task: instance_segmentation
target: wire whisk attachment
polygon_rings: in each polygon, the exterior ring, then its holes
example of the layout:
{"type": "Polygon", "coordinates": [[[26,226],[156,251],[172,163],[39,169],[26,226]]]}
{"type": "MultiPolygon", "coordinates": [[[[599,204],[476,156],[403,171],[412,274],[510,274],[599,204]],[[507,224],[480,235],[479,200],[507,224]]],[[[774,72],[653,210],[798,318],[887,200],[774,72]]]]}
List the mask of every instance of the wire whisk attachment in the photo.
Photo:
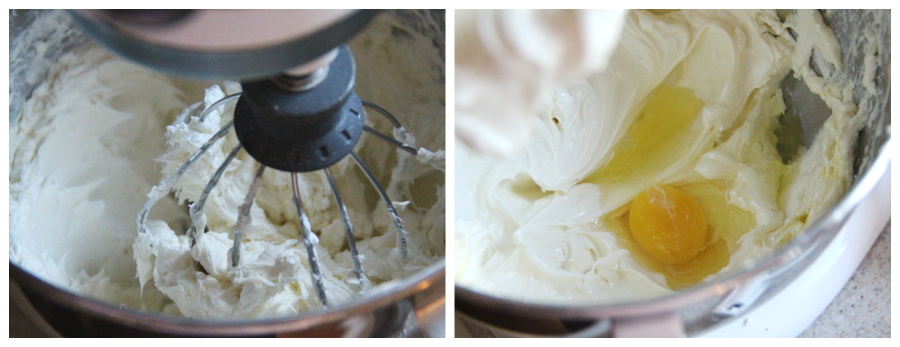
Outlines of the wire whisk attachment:
{"type": "MultiPolygon", "coordinates": [[[[317,249],[318,239],[311,226],[302,202],[298,181],[299,172],[291,172],[291,181],[293,198],[301,231],[302,240],[307,254],[311,277],[319,302],[325,307],[329,306],[328,296],[325,289],[317,249]]],[[[149,198],[138,215],[137,228],[140,233],[147,233],[146,221],[150,209],[173,189],[191,165],[195,162],[230,131],[235,121],[230,121],[217,132],[171,175],[150,191],[149,198]]],[[[228,235],[233,239],[233,244],[228,253],[228,263],[232,269],[232,274],[241,265],[242,241],[252,229],[251,207],[260,187],[264,172],[270,167],[260,163],[252,182],[238,211],[238,219],[228,235]]],[[[362,258],[358,250],[350,217],[330,167],[322,168],[328,181],[334,200],[342,219],[352,261],[354,279],[350,282],[356,285],[357,294],[363,293],[369,282],[364,273],[362,265],[362,258]]],[[[397,238],[396,248],[401,262],[406,263],[410,260],[409,235],[390,198],[374,174],[358,154],[351,150],[348,154],[368,179],[379,195],[385,206],[397,238]]],[[[208,197],[233,159],[245,148],[240,144],[233,147],[223,162],[210,179],[197,201],[192,204],[189,211],[191,224],[186,233],[191,241],[191,248],[196,247],[197,232],[205,232],[206,226],[204,207],[208,197]]],[[[363,130],[407,153],[416,156],[419,150],[367,126],[363,126],[363,130]]],[[[362,106],[373,110],[385,117],[395,128],[402,128],[398,120],[389,112],[376,104],[362,100],[362,106]]],[[[202,122],[212,111],[242,96],[240,92],[222,98],[203,111],[198,119],[202,122]]]]}

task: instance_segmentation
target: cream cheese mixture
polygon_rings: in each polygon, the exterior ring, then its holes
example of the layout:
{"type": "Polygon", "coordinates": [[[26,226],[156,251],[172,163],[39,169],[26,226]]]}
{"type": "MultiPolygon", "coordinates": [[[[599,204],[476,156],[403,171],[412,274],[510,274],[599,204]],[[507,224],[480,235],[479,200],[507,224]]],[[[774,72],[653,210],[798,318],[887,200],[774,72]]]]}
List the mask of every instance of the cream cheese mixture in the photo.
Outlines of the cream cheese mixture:
{"type": "Polygon", "coordinates": [[[458,285],[493,295],[526,301],[612,303],[652,298],[741,269],[784,244],[825,213],[848,189],[852,173],[852,147],[865,116],[853,103],[850,88],[829,84],[808,67],[814,48],[834,69],[842,68],[840,46],[818,11],[799,11],[782,23],[774,11],[673,11],[664,13],[636,10],[628,14],[619,45],[611,57],[607,69],[557,90],[540,104],[532,123],[534,132],[520,153],[501,160],[456,145],[455,276],[458,285]],[[638,194],[660,194],[672,200],[672,187],[686,196],[705,217],[698,254],[686,263],[654,255],[634,233],[638,194]],[[780,83],[792,71],[829,105],[832,112],[813,144],[792,161],[785,163],[776,146],[779,117],[786,109],[780,83]],[[787,34],[788,27],[798,34],[797,39],[787,34]]]}
{"type": "MultiPolygon", "coordinates": [[[[153,208],[147,222],[149,233],[138,233],[134,222],[152,187],[171,174],[232,117],[234,102],[199,121],[199,113],[218,99],[241,90],[237,82],[208,83],[179,80],[116,58],[99,47],[91,45],[63,55],[21,108],[20,116],[10,129],[10,260],[36,275],[60,287],[123,307],[201,318],[251,318],[294,314],[322,308],[314,291],[291,191],[289,174],[267,169],[251,210],[252,228],[244,239],[242,261],[236,269],[229,268],[227,253],[233,242],[229,235],[258,164],[244,151],[228,167],[204,206],[207,231],[199,234],[193,249],[185,232],[190,224],[187,211],[237,140],[233,131],[194,163],[169,195],[153,208]]],[[[346,159],[331,167],[354,227],[366,283],[356,282],[342,222],[324,172],[305,173],[300,176],[301,197],[315,236],[325,287],[331,305],[339,305],[365,294],[391,289],[392,283],[444,258],[444,197],[443,184],[444,108],[443,63],[430,38],[407,29],[391,16],[380,16],[349,44],[357,63],[356,93],[394,113],[406,128],[394,129],[377,113],[367,114],[367,124],[421,150],[416,158],[364,133],[356,148],[392,197],[409,236],[410,260],[404,263],[396,260],[396,237],[383,203],[357,166],[346,159]]]]}

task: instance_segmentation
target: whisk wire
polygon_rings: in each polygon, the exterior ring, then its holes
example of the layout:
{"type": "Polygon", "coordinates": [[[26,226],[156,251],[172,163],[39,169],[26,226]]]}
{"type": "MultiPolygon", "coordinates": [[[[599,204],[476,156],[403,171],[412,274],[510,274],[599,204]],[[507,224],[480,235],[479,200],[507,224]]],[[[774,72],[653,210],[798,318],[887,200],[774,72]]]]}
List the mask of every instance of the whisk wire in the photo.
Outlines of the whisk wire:
{"type": "Polygon", "coordinates": [[[222,175],[230,163],[237,155],[243,146],[238,143],[232,150],[211,178],[197,201],[191,206],[190,210],[191,226],[188,232],[188,234],[192,241],[192,245],[196,240],[196,234],[198,225],[198,221],[203,214],[205,203],[211,191],[217,184],[222,175]]]}
{"type": "Polygon", "coordinates": [[[392,202],[380,184],[375,176],[355,151],[351,151],[350,154],[361,169],[370,181],[385,203],[387,210],[393,222],[397,236],[397,245],[400,252],[401,261],[406,262],[410,259],[409,258],[407,242],[409,235],[403,226],[402,221],[394,208],[392,202]]]}
{"type": "Polygon", "coordinates": [[[346,235],[353,262],[355,276],[359,282],[360,292],[364,291],[365,287],[365,279],[357,247],[352,225],[346,206],[343,202],[338,189],[336,181],[329,168],[325,168],[324,171],[327,177],[333,193],[337,206],[339,210],[345,226],[346,235]]]}
{"type": "Polygon", "coordinates": [[[402,127],[400,123],[395,116],[385,109],[374,103],[365,100],[361,100],[363,106],[370,108],[376,111],[381,114],[387,119],[391,122],[394,128],[400,128],[402,127]]]}
{"type": "Polygon", "coordinates": [[[413,147],[401,142],[386,135],[372,128],[367,125],[364,125],[364,130],[374,135],[378,138],[383,140],[415,156],[419,151],[413,147]]]}
{"type": "Polygon", "coordinates": [[[252,220],[250,213],[253,202],[261,183],[261,179],[266,167],[261,163],[249,188],[243,203],[239,209],[239,215],[237,223],[232,229],[232,233],[234,237],[234,243],[231,252],[232,267],[237,267],[240,263],[240,252],[242,237],[249,231],[252,220]]]}
{"type": "Polygon", "coordinates": [[[209,107],[202,112],[199,118],[200,123],[214,110],[228,102],[232,100],[236,99],[240,97],[242,93],[236,93],[225,97],[219,100],[214,103],[209,107]]]}
{"type": "Polygon", "coordinates": [[[318,238],[312,233],[310,223],[307,216],[304,211],[300,195],[298,183],[298,177],[299,173],[291,172],[292,182],[292,188],[294,201],[297,208],[304,243],[306,247],[310,266],[310,273],[319,299],[323,306],[328,307],[328,302],[325,291],[322,276],[319,267],[318,255],[315,246],[314,238],[318,238]]]}
{"type": "Polygon", "coordinates": [[[165,197],[191,165],[203,155],[213,144],[226,135],[233,125],[233,121],[230,121],[215,134],[169,177],[151,190],[150,199],[147,201],[138,215],[137,223],[139,232],[147,232],[145,224],[150,210],[158,201],[165,197]]]}

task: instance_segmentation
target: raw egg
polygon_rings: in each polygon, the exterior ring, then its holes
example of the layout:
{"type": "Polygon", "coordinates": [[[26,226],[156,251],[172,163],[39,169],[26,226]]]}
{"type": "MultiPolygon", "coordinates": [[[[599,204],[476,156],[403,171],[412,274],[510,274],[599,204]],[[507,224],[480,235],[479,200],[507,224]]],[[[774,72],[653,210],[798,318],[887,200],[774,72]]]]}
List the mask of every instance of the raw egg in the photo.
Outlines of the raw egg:
{"type": "Polygon", "coordinates": [[[632,203],[629,218],[629,227],[636,243],[645,251],[664,264],[683,264],[694,258],[705,249],[707,237],[707,223],[705,215],[696,201],[678,189],[663,185],[655,185],[637,195],[632,203]]]}
{"type": "MultiPolygon", "coordinates": [[[[695,182],[675,187],[666,186],[683,194],[699,206],[700,214],[705,218],[707,227],[701,251],[691,259],[681,264],[673,264],[665,262],[649,252],[645,246],[637,242],[633,229],[630,225],[633,218],[648,218],[646,212],[634,212],[634,200],[604,217],[604,229],[615,232],[623,247],[629,250],[638,262],[650,270],[664,275],[668,286],[674,290],[689,287],[718,272],[729,263],[732,252],[737,249],[739,239],[756,225],[754,215],[727,202],[727,189],[721,183],[709,182],[695,182]]],[[[648,203],[638,201],[639,205],[648,203]]]]}

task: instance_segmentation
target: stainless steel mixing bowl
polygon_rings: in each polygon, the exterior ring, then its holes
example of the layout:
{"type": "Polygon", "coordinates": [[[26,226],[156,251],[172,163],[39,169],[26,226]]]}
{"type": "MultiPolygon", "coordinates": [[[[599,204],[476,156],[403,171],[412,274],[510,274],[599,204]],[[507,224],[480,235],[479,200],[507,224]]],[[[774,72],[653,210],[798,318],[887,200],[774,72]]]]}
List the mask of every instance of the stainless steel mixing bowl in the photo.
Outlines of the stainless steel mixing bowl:
{"type": "MultiPolygon", "coordinates": [[[[351,302],[322,311],[308,312],[295,316],[245,321],[225,320],[199,320],[155,314],[128,309],[124,309],[59,288],[31,274],[10,261],[11,303],[22,298],[12,294],[20,288],[28,302],[19,304],[32,307],[55,331],[64,336],[240,336],[319,337],[354,336],[388,337],[402,335],[406,326],[418,326],[427,335],[438,337],[444,335],[444,301],[445,285],[444,262],[441,261],[397,282],[388,290],[380,291],[351,302]]],[[[88,39],[72,25],[67,16],[56,11],[32,11],[10,10],[10,48],[20,53],[10,58],[10,127],[17,122],[19,107],[42,81],[49,68],[49,64],[64,53],[88,43],[88,39]],[[41,16],[55,16],[65,23],[61,27],[27,31],[41,16]],[[34,48],[36,42],[52,42],[45,50],[34,48]]],[[[444,11],[392,11],[381,14],[395,16],[406,26],[405,30],[417,31],[430,37],[432,46],[444,58],[444,11]]],[[[38,320],[32,313],[31,319],[38,320]]]]}
{"type": "MultiPolygon", "coordinates": [[[[863,31],[871,29],[876,36],[884,40],[876,59],[876,96],[864,101],[872,112],[859,135],[854,165],[853,186],[830,211],[782,249],[756,262],[754,266],[712,282],[699,285],[664,297],[643,301],[609,305],[580,305],[538,304],[506,299],[484,294],[459,286],[455,287],[455,308],[457,313],[476,324],[506,335],[525,336],[571,335],[576,336],[611,336],[614,325],[635,322],[672,322],[688,336],[695,335],[737,318],[773,297],[800,275],[830,243],[854,209],[888,170],[890,159],[890,11],[825,11],[826,22],[833,28],[841,46],[846,76],[855,87],[854,91],[858,104],[863,91],[864,59],[866,52],[863,31]]],[[[782,119],[782,124],[799,120],[804,144],[809,146],[830,112],[827,106],[801,82],[789,77],[782,84],[788,109],[782,119]]],[[[815,51],[812,60],[814,67],[826,63],[815,51]]],[[[791,151],[779,145],[779,150],[791,151]]],[[[782,152],[788,158],[794,154],[782,152]]],[[[783,17],[787,11],[778,11],[783,17]]]]}

